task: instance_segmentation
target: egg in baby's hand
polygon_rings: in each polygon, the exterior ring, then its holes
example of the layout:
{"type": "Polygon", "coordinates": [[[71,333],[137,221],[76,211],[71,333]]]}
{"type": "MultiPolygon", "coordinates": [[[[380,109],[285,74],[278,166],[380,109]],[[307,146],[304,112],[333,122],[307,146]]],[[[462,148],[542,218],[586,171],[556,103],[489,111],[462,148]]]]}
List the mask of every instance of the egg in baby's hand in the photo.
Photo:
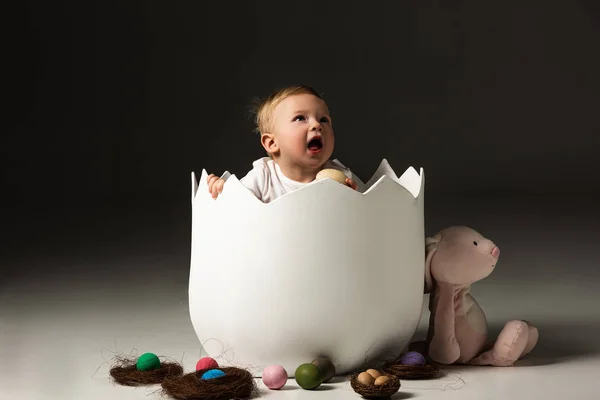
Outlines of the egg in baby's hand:
{"type": "Polygon", "coordinates": [[[323,169],[317,174],[316,179],[317,180],[327,179],[331,179],[337,182],[345,185],[347,177],[346,176],[342,171],[335,169],[323,169]]]}

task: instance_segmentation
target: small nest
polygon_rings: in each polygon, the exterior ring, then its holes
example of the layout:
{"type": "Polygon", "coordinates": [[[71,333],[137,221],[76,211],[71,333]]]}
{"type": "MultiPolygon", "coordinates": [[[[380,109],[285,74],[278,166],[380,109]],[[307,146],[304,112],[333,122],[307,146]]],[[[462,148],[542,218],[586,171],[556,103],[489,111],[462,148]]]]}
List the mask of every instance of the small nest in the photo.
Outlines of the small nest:
{"type": "Polygon", "coordinates": [[[225,373],[225,376],[206,380],[201,379],[203,373],[209,370],[199,370],[195,372],[186,374],[180,377],[170,377],[162,382],[163,391],[172,398],[186,400],[224,400],[250,398],[257,388],[256,384],[251,373],[247,370],[234,367],[225,367],[223,368],[217,368],[225,373]]]}
{"type": "Polygon", "coordinates": [[[415,365],[411,365],[396,363],[392,362],[384,366],[382,369],[385,373],[393,375],[400,379],[411,380],[421,380],[432,379],[440,377],[441,373],[440,369],[435,366],[429,364],[415,365]]]}
{"type": "Polygon", "coordinates": [[[167,377],[181,376],[183,373],[183,367],[177,363],[171,362],[161,362],[160,368],[154,370],[142,371],[137,370],[136,365],[137,360],[125,359],[121,359],[116,363],[119,364],[110,369],[110,375],[114,381],[121,385],[128,386],[144,386],[158,384],[162,383],[167,377]]]}
{"type": "Polygon", "coordinates": [[[400,381],[395,375],[384,373],[382,375],[388,376],[390,380],[381,385],[366,385],[357,380],[359,374],[358,373],[351,376],[350,381],[351,386],[356,393],[367,399],[378,399],[389,398],[398,391],[401,385],[400,381]]]}

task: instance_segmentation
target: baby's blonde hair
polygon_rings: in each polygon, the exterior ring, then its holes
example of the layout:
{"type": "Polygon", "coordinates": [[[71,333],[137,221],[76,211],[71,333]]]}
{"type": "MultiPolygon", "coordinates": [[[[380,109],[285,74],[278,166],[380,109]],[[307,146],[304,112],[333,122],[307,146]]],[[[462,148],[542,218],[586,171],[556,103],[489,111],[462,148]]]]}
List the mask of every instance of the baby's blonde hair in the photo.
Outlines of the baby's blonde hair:
{"type": "Polygon", "coordinates": [[[276,91],[262,101],[258,103],[256,110],[255,125],[256,123],[255,132],[261,135],[269,131],[271,127],[273,111],[280,102],[291,96],[302,94],[311,94],[323,100],[323,97],[316,90],[309,86],[303,85],[296,85],[283,88],[276,91]]]}

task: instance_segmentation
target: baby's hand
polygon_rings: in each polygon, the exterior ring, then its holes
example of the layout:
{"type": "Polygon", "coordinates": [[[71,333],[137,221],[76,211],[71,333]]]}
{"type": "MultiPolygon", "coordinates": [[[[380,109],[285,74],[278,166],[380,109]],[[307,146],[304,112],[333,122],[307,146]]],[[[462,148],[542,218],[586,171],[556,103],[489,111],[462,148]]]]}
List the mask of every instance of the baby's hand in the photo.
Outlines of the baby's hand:
{"type": "Polygon", "coordinates": [[[207,177],[208,188],[209,194],[210,192],[212,196],[215,200],[221,192],[222,194],[223,187],[225,180],[216,176],[217,175],[211,174],[207,177]]]}
{"type": "Polygon", "coordinates": [[[352,189],[357,190],[358,186],[357,183],[350,178],[346,178],[346,184],[352,188],[352,189]]]}

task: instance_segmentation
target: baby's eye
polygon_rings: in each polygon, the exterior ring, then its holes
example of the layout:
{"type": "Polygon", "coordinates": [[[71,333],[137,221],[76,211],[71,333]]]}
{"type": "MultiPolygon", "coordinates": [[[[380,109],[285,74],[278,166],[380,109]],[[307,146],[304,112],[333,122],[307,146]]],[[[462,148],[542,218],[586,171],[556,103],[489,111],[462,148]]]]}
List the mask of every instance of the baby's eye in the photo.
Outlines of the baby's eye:
{"type": "Polygon", "coordinates": [[[300,115],[297,115],[299,116],[294,117],[293,121],[301,121],[305,120],[304,116],[300,115]]]}
{"type": "Polygon", "coordinates": [[[322,117],[320,120],[321,123],[329,123],[329,118],[326,117],[322,117]]]}
{"type": "Polygon", "coordinates": [[[479,244],[475,241],[473,241],[473,244],[476,246],[479,244]]]}

